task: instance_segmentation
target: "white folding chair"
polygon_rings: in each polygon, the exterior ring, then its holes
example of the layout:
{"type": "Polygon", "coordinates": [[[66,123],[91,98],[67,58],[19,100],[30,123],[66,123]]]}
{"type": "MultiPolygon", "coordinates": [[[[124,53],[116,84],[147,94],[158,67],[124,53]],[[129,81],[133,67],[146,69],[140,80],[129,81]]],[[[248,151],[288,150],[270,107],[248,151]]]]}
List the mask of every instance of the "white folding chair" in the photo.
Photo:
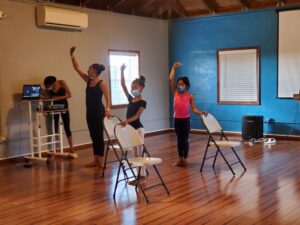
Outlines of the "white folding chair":
{"type": "Polygon", "coordinates": [[[115,126],[114,131],[116,139],[120,147],[121,151],[121,158],[120,162],[114,190],[113,197],[115,199],[116,192],[119,182],[124,181],[124,180],[129,181],[125,178],[120,180],[120,171],[124,163],[128,166],[128,170],[130,170],[132,174],[130,178],[134,178],[136,182],[135,183],[135,187],[141,190],[147,202],[149,202],[145,192],[145,190],[152,188],[159,185],[163,186],[167,194],[169,195],[169,192],[156,166],[156,165],[161,163],[163,159],[151,157],[137,131],[130,125],[124,126],[120,123],[115,126]],[[140,183],[138,177],[140,176],[141,168],[141,167],[145,166],[153,166],[154,169],[159,178],[160,182],[156,184],[143,188],[140,183]],[[129,158],[127,153],[135,148],[141,146],[143,147],[142,157],[129,158]],[[133,170],[133,167],[139,167],[137,176],[133,170]]]}
{"type": "MultiPolygon", "coordinates": [[[[114,144],[113,140],[115,139],[114,129],[115,125],[121,122],[120,118],[112,115],[108,118],[106,117],[103,119],[104,129],[107,139],[107,144],[105,153],[104,166],[102,172],[102,177],[104,177],[104,175],[107,164],[113,163],[118,161],[119,163],[120,161],[120,157],[117,151],[119,150],[120,152],[120,148],[118,144],[114,144]],[[111,161],[109,161],[107,160],[108,156],[108,154],[110,150],[113,150],[114,154],[115,152],[116,159],[111,161]]],[[[125,176],[127,176],[125,170],[123,170],[125,176]]]]}
{"type": "Polygon", "coordinates": [[[213,164],[213,168],[215,167],[215,163],[219,152],[234,176],[235,174],[232,168],[232,165],[239,163],[241,164],[244,169],[246,172],[246,168],[240,158],[236,152],[234,148],[240,145],[240,142],[230,141],[228,139],[224,133],[222,128],[216,119],[212,114],[208,113],[207,115],[201,115],[201,119],[203,124],[207,131],[209,136],[206,148],[201,167],[200,172],[202,171],[204,164],[205,160],[207,159],[214,158],[213,164]],[[230,164],[223,153],[222,154],[221,148],[230,148],[233,152],[236,157],[237,157],[238,161],[235,162],[230,164]],[[213,145],[217,148],[215,155],[207,157],[208,148],[213,145]],[[220,134],[220,140],[215,140],[213,136],[213,134],[220,134]]]}

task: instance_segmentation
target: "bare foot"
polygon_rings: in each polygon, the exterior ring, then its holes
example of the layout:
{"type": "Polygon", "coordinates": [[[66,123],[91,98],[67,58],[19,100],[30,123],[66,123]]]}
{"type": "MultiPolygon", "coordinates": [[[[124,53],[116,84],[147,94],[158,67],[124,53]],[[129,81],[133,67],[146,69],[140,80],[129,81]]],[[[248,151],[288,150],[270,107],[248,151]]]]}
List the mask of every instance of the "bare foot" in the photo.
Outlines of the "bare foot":
{"type": "Polygon", "coordinates": [[[187,159],[183,159],[182,163],[183,165],[183,167],[188,167],[186,168],[190,167],[190,164],[185,160],[187,159]]]}
{"type": "MultiPolygon", "coordinates": [[[[140,184],[144,184],[146,181],[146,177],[144,176],[140,176],[139,175],[138,180],[140,184]]],[[[136,186],[137,182],[136,184],[136,180],[132,180],[128,182],[129,185],[136,186]]]]}
{"type": "Polygon", "coordinates": [[[70,158],[78,158],[78,154],[75,152],[70,152],[69,155],[70,158]]]}
{"type": "Polygon", "coordinates": [[[99,162],[95,161],[94,161],[90,163],[85,165],[85,167],[89,168],[92,167],[101,167],[101,164],[99,162]]]}
{"type": "Polygon", "coordinates": [[[180,158],[178,161],[172,164],[172,166],[182,167],[183,166],[183,162],[180,158]]]}
{"type": "Polygon", "coordinates": [[[183,167],[184,167],[188,168],[191,167],[189,163],[185,162],[183,165],[183,167]]]}

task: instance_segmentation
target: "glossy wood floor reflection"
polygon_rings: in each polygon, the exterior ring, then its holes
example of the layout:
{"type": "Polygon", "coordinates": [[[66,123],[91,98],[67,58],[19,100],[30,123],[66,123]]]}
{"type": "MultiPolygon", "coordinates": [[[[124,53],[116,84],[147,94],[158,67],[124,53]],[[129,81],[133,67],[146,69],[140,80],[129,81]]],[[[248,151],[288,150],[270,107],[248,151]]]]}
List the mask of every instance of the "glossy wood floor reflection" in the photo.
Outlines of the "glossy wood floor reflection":
{"type": "MultiPolygon", "coordinates": [[[[117,165],[110,165],[107,170],[105,178],[101,178],[99,169],[84,168],[84,165],[89,162],[92,156],[90,149],[79,151],[79,158],[74,160],[52,160],[49,166],[41,161],[31,168],[24,168],[22,163],[11,163],[0,166],[0,224],[108,224],[253,224],[300,224],[300,156],[299,141],[280,141],[275,145],[270,146],[259,144],[251,146],[245,142],[237,151],[242,158],[248,170],[242,175],[242,168],[238,165],[233,166],[237,174],[234,178],[221,159],[217,160],[215,173],[208,160],[202,173],[199,172],[200,164],[204,152],[207,136],[195,134],[191,135],[190,142],[190,168],[179,168],[170,166],[177,158],[175,134],[164,134],[157,136],[146,138],[146,144],[152,155],[163,159],[163,164],[159,165],[159,169],[172,195],[167,196],[161,187],[147,191],[150,203],[146,203],[141,193],[136,194],[134,188],[121,183],[117,193],[116,202],[112,197],[117,165]]],[[[148,182],[155,181],[156,177],[150,168],[148,182]]]]}

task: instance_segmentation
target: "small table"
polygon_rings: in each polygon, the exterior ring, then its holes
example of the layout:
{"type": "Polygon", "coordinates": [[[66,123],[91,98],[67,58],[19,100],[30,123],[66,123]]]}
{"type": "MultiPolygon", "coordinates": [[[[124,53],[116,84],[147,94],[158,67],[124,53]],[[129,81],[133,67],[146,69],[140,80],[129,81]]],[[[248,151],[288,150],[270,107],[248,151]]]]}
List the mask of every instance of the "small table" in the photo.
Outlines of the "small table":
{"type": "Polygon", "coordinates": [[[29,123],[30,135],[30,155],[25,157],[25,159],[33,160],[37,160],[48,161],[48,157],[42,157],[42,147],[51,145],[51,150],[47,149],[47,153],[53,155],[64,155],[63,150],[63,139],[62,128],[63,124],[61,120],[60,115],[68,111],[68,109],[58,109],[44,110],[44,105],[43,103],[47,101],[50,102],[50,105],[53,105],[53,99],[44,99],[42,100],[28,100],[29,120],[28,125],[29,123]],[[40,117],[46,115],[50,115],[51,119],[51,130],[50,134],[44,135],[41,134],[42,125],[40,117]],[[54,115],[59,115],[59,126],[58,133],[55,132],[54,115]],[[33,109],[33,102],[39,103],[37,109],[33,109]],[[56,151],[56,145],[59,144],[59,152],[56,151]]]}

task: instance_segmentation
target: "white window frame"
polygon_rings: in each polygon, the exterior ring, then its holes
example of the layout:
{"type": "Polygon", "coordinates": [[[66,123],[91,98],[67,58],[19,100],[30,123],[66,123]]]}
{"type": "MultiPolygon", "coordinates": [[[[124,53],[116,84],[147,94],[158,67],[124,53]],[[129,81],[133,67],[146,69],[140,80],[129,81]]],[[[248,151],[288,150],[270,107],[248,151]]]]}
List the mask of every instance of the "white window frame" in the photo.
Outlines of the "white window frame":
{"type": "Polygon", "coordinates": [[[217,49],[217,86],[218,104],[233,104],[256,105],[260,105],[260,77],[259,54],[259,47],[247,47],[249,48],[221,49],[217,49]]]}
{"type": "Polygon", "coordinates": [[[109,79],[111,106],[113,108],[125,108],[128,104],[128,100],[124,93],[124,92],[121,86],[121,73],[120,68],[123,63],[127,66],[124,72],[125,79],[128,90],[130,93],[131,85],[133,80],[139,77],[140,71],[139,73],[140,63],[140,52],[132,50],[117,50],[111,49],[107,52],[109,52],[109,79]],[[131,57],[129,56],[137,57],[137,66],[135,62],[130,63],[130,59],[125,57],[131,57]],[[115,56],[115,61],[111,58],[115,56]],[[121,58],[125,56],[124,60],[121,58]],[[121,98],[124,101],[120,101],[121,98]]]}

